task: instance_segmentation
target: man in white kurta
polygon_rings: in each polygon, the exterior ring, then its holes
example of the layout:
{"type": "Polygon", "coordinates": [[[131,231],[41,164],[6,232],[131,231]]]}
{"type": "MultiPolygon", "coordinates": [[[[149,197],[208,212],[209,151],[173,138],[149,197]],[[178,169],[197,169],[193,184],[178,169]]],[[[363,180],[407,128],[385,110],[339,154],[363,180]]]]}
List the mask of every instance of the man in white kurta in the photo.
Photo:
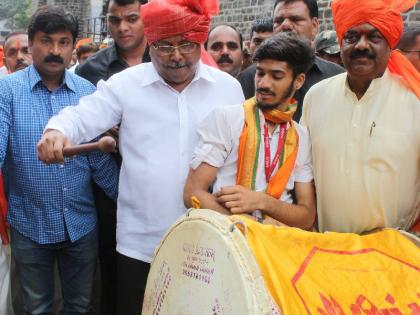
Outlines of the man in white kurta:
{"type": "Polygon", "coordinates": [[[400,15],[395,12],[386,20],[384,16],[369,14],[370,10],[382,10],[368,5],[359,10],[366,11],[365,15],[357,13],[355,1],[339,0],[333,3],[334,18],[341,45],[343,59],[348,72],[325,80],[316,85],[307,93],[304,103],[304,113],[301,122],[308,127],[312,143],[312,151],[317,200],[318,223],[320,231],[332,231],[362,233],[378,228],[388,227],[409,229],[418,218],[420,209],[420,104],[415,88],[408,83],[410,76],[405,70],[410,66],[401,55],[391,53],[391,49],[398,40],[399,28],[395,29],[394,25],[400,15]],[[397,75],[388,65],[392,62],[400,66],[402,75],[397,75]],[[391,24],[388,29],[383,29],[382,21],[391,24]],[[345,14],[356,10],[353,17],[345,14]]]}
{"type": "MultiPolygon", "coordinates": [[[[114,126],[120,124],[119,147],[123,160],[121,168],[117,215],[118,308],[117,313],[126,315],[140,314],[148,270],[155,248],[169,227],[186,211],[182,196],[184,183],[187,176],[193,148],[197,142],[196,127],[214,108],[242,102],[244,98],[239,82],[228,74],[200,62],[201,45],[207,37],[211,14],[207,10],[197,11],[194,2],[187,1],[182,4],[164,0],[154,1],[140,7],[146,35],[150,48],[151,63],[144,63],[127,69],[113,76],[106,82],[100,81],[94,94],[81,100],[78,106],[61,112],[50,120],[38,148],[40,159],[48,163],[62,161],[62,148],[70,143],[79,143],[89,141],[114,126]],[[183,23],[189,19],[198,23],[183,23]]],[[[206,0],[200,10],[210,3],[206,0]]]]}

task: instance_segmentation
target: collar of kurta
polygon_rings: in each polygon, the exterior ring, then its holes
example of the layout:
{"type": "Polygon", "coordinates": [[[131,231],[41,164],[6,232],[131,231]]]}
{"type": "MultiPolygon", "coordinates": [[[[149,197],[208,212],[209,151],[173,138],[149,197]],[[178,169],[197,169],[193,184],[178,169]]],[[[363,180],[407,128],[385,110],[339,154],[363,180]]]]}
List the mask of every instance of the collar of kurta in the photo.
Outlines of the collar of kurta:
{"type": "MultiPolygon", "coordinates": [[[[148,66],[150,70],[144,77],[141,84],[143,87],[154,83],[159,81],[165,84],[167,84],[162,77],[161,77],[152,63],[149,63],[148,66]]],[[[207,68],[201,61],[199,61],[197,67],[196,73],[194,78],[193,78],[192,82],[202,79],[203,79],[210,82],[215,82],[215,80],[208,69],[207,68]]]]}

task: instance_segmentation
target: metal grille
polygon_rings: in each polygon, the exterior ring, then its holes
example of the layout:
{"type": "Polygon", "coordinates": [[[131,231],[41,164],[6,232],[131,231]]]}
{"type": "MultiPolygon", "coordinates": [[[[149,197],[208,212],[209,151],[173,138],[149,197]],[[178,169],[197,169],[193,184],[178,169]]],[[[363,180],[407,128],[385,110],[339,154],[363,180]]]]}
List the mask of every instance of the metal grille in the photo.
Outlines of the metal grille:
{"type": "Polygon", "coordinates": [[[84,38],[89,37],[93,38],[93,42],[99,43],[103,41],[107,36],[108,35],[106,17],[104,16],[99,16],[99,17],[84,19],[80,19],[81,24],[83,25],[83,29],[81,33],[81,37],[84,38]]]}

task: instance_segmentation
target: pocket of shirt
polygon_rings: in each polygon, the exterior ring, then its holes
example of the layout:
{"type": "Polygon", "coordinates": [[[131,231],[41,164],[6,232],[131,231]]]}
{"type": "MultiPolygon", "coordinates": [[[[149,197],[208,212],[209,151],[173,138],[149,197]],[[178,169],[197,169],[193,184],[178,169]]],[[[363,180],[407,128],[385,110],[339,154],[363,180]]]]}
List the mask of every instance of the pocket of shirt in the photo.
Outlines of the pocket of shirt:
{"type": "Polygon", "coordinates": [[[405,157],[410,156],[414,156],[414,144],[409,142],[411,138],[409,134],[388,129],[389,128],[379,127],[377,126],[372,128],[369,137],[367,152],[367,162],[369,166],[383,170],[394,170],[399,168],[399,165],[404,162],[405,157]]]}

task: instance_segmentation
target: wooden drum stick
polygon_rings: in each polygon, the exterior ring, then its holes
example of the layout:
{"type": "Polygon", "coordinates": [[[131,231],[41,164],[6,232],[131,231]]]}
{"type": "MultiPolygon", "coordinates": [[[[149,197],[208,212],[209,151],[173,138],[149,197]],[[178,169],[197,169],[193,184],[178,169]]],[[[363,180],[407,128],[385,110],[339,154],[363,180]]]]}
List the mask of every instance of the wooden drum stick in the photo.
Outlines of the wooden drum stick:
{"type": "Polygon", "coordinates": [[[116,146],[116,142],[112,137],[108,136],[103,136],[99,141],[95,142],[77,145],[67,147],[63,149],[63,154],[65,157],[69,157],[77,155],[89,153],[93,151],[114,152],[115,152],[116,146]]]}

